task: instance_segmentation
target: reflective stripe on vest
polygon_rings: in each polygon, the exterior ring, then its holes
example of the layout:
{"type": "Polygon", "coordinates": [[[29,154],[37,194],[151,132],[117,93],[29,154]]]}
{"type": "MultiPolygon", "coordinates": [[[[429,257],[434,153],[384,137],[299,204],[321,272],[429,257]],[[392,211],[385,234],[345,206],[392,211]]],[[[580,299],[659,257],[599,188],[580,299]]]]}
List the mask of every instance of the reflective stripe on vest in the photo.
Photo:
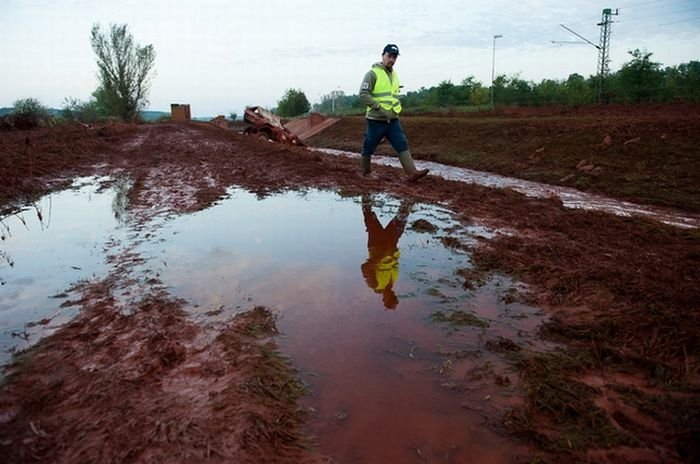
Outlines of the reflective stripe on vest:
{"type": "MultiPolygon", "coordinates": [[[[392,75],[393,79],[391,79],[386,71],[380,67],[373,67],[372,70],[375,74],[377,79],[372,92],[372,96],[376,102],[380,104],[383,109],[392,110],[397,114],[401,113],[402,107],[398,98],[399,90],[399,78],[397,72],[393,70],[392,75]]],[[[368,112],[372,109],[368,106],[367,111],[368,112]]]]}

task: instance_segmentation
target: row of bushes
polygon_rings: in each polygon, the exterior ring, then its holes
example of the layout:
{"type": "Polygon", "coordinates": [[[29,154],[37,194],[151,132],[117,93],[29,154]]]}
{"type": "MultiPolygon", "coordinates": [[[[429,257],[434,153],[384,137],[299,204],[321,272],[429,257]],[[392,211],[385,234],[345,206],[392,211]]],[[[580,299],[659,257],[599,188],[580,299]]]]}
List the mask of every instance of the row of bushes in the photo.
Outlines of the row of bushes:
{"type": "Polygon", "coordinates": [[[30,129],[47,125],[51,123],[52,119],[52,113],[37,100],[32,98],[15,101],[12,111],[10,113],[0,117],[0,130],[8,130],[17,129],[21,130],[30,129]]]}
{"type": "MultiPolygon", "coordinates": [[[[104,122],[119,119],[113,116],[109,116],[107,111],[103,110],[94,99],[85,102],[72,98],[67,98],[62,109],[58,111],[47,108],[34,98],[24,98],[16,101],[10,111],[0,117],[0,131],[19,130],[25,130],[51,126],[74,122],[89,124],[104,122]]],[[[162,116],[157,121],[171,120],[169,116],[162,116]]],[[[137,118],[137,122],[142,121],[137,118]]]]}

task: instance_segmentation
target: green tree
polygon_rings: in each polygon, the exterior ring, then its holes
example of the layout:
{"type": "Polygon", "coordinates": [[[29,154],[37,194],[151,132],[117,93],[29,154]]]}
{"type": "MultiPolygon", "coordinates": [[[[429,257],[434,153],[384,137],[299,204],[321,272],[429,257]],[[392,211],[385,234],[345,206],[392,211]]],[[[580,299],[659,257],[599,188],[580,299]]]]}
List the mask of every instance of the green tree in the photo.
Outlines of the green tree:
{"type": "Polygon", "coordinates": [[[460,104],[466,104],[466,95],[461,102],[460,96],[461,90],[459,86],[455,86],[450,80],[444,80],[436,87],[431,88],[431,92],[428,101],[429,104],[440,107],[447,107],[456,106],[460,104]]]}
{"type": "Polygon", "coordinates": [[[109,115],[116,116],[126,121],[136,120],[139,111],[143,109],[148,103],[147,97],[153,75],[152,70],[155,60],[155,51],[152,45],[142,47],[135,43],[127,25],[110,25],[109,33],[102,33],[99,24],[94,24],[91,31],[91,44],[96,57],[99,73],[100,86],[93,94],[99,106],[104,109],[109,115]]]}
{"type": "Polygon", "coordinates": [[[485,87],[480,86],[472,89],[469,99],[470,104],[479,106],[488,104],[490,100],[490,96],[489,89],[485,87]]]}
{"type": "Polygon", "coordinates": [[[558,104],[563,101],[564,85],[558,81],[549,79],[545,79],[533,87],[533,91],[535,102],[535,104],[548,105],[558,104]]]}
{"type": "Polygon", "coordinates": [[[299,89],[293,89],[289,88],[285,93],[281,100],[278,101],[277,106],[277,113],[283,117],[294,117],[305,113],[309,111],[311,107],[309,102],[304,92],[299,89]]]}
{"type": "Polygon", "coordinates": [[[528,81],[521,79],[519,75],[517,74],[511,77],[506,87],[506,99],[510,104],[523,105],[527,105],[531,102],[532,96],[532,89],[533,85],[528,81]]]}
{"type": "Polygon", "coordinates": [[[656,101],[661,99],[664,79],[664,73],[660,68],[661,64],[651,61],[652,53],[635,49],[636,50],[627,52],[633,57],[631,61],[623,65],[617,74],[617,83],[619,87],[619,91],[622,95],[625,101],[635,103],[656,101]]]}
{"type": "Polygon", "coordinates": [[[47,122],[51,117],[49,110],[36,99],[34,98],[26,98],[24,99],[20,99],[14,102],[13,109],[10,114],[13,125],[18,129],[33,129],[47,122]]]}
{"type": "Polygon", "coordinates": [[[584,78],[584,77],[576,73],[572,73],[564,83],[564,98],[567,104],[575,107],[590,103],[593,101],[594,93],[584,78]]]}
{"type": "Polygon", "coordinates": [[[483,88],[480,82],[476,81],[475,76],[468,76],[467,78],[463,79],[460,85],[461,91],[459,96],[460,104],[468,104],[479,105],[484,103],[478,103],[474,101],[478,99],[478,94],[484,92],[481,92],[482,89],[488,93],[486,89],[483,88]]]}
{"type": "Polygon", "coordinates": [[[494,103],[503,103],[507,102],[507,97],[505,91],[507,84],[508,86],[509,80],[506,75],[497,75],[493,81],[492,86],[490,89],[490,94],[492,94],[494,103]]]}
{"type": "Polygon", "coordinates": [[[69,97],[64,99],[64,104],[61,111],[62,117],[70,121],[78,121],[86,123],[92,123],[100,120],[107,116],[97,102],[96,98],[92,98],[86,102],[84,102],[75,98],[69,97]]]}
{"type": "Polygon", "coordinates": [[[666,81],[666,86],[670,94],[671,98],[678,100],[696,102],[700,101],[700,61],[689,61],[691,62],[681,64],[676,67],[667,68],[665,73],[666,81]]]}

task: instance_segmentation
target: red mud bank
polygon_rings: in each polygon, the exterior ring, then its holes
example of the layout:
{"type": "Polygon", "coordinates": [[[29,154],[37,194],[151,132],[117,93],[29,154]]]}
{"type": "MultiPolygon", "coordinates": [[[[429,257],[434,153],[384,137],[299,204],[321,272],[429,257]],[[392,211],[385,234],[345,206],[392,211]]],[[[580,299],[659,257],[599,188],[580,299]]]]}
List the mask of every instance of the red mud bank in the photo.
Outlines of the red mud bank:
{"type": "MultiPolygon", "coordinates": [[[[201,123],[106,127],[93,129],[73,127],[1,134],[0,176],[11,181],[1,187],[0,200],[5,210],[15,201],[38,195],[77,175],[123,175],[133,180],[129,206],[136,222],[148,223],[151,214],[175,214],[207,208],[233,184],[260,193],[309,187],[331,189],[350,196],[381,191],[423,202],[447,205],[465,224],[474,221],[506,231],[473,247],[454,242],[471,252],[477,267],[463,271],[465,288],[476,286],[491,272],[507,273],[530,285],[531,292],[517,297],[543,307],[552,316],[541,332],[543,337],[561,342],[565,348],[547,353],[529,352],[526,348],[507,350],[524,381],[523,404],[498,419],[510,433],[533,446],[533,458],[549,462],[690,462],[700,460],[700,306],[700,234],[644,220],[563,208],[556,199],[529,199],[508,190],[497,190],[430,177],[416,184],[406,184],[398,170],[378,165],[370,177],[360,176],[356,160],[258,141],[201,123]]],[[[293,462],[320,459],[304,450],[303,419],[294,405],[299,395],[290,367],[282,362],[269,366],[273,328],[265,311],[255,310],[211,338],[183,315],[182,304],[154,291],[124,313],[116,310],[108,281],[83,287],[80,316],[16,359],[0,390],[0,446],[11,462],[70,462],[76,459],[114,462],[183,461],[234,456],[242,462],[293,462]]]]}
{"type": "Polygon", "coordinates": [[[82,310],[79,317],[15,361],[8,371],[0,396],[0,453],[6,462],[321,462],[311,457],[303,431],[304,415],[295,402],[304,391],[290,367],[275,352],[274,335],[276,331],[273,315],[264,308],[258,307],[237,317],[213,340],[198,326],[188,321],[181,302],[171,300],[165,295],[153,295],[144,299],[127,314],[116,307],[108,281],[83,286],[80,301],[82,310]]]}

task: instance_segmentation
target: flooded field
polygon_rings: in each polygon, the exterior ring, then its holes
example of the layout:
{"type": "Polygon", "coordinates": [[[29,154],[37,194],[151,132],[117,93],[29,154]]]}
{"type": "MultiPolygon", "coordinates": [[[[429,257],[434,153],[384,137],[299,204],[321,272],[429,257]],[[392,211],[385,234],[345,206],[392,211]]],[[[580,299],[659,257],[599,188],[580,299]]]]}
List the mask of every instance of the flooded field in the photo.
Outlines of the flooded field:
{"type": "Polygon", "coordinates": [[[122,283],[115,295],[124,307],[156,288],[185,301],[189,317],[213,336],[235,315],[256,305],[270,308],[278,315],[278,344],[310,389],[303,406],[311,412],[311,429],[321,451],[343,462],[460,462],[468,457],[483,462],[505,462],[520,451],[513,441],[497,433],[496,413],[517,402],[513,390],[518,378],[497,346],[506,342],[518,347],[532,347],[542,312],[515,301],[523,287],[505,278],[493,278],[484,284],[464,288],[464,272],[471,268],[469,252],[451,246],[456,238],[467,244],[505,233],[473,224],[460,224],[448,210],[426,204],[401,201],[387,195],[345,196],[314,189],[261,196],[236,187],[207,210],[181,215],[155,213],[148,222],[134,221],[126,207],[130,182],[121,180],[81,179],[70,189],[47,196],[18,214],[3,218],[0,315],[3,364],[13,351],[25,349],[75,315],[74,306],[61,307],[76,296],[69,289],[79,281],[119,273],[122,283]]]}
{"type": "MultiPolygon", "coordinates": [[[[541,134],[529,146],[535,154],[545,144],[570,140],[573,154],[540,158],[558,176],[574,170],[593,143],[606,174],[591,180],[591,191],[608,192],[612,198],[572,197],[563,189],[438,165],[424,181],[409,184],[388,158],[377,157],[371,177],[360,174],[356,158],[264,142],[202,123],[55,127],[3,135],[0,235],[0,363],[5,367],[0,385],[0,454],[8,462],[251,462],[315,464],[334,462],[698,462],[698,294],[700,244],[692,185],[693,163],[654,165],[652,170],[633,164],[640,155],[686,153],[693,121],[672,121],[655,131],[657,143],[624,144],[626,137],[613,135],[611,145],[595,146],[604,134],[586,129],[587,120],[575,119],[555,126],[512,119],[505,123],[541,134]],[[614,197],[682,207],[685,212],[628,205],[614,197]],[[630,183],[629,195],[615,196],[617,178],[630,183]],[[582,145],[570,132],[579,126],[590,143],[582,145]]],[[[522,132],[492,130],[512,142],[494,147],[520,163],[522,132]]],[[[324,145],[353,150],[353,122],[324,145]]],[[[411,130],[439,135],[446,118],[426,119],[411,130]]],[[[442,153],[449,147],[424,145],[423,153],[442,153]]],[[[494,139],[482,131],[473,138],[484,146],[494,139]]],[[[641,128],[628,119],[622,135],[641,128]]]]}

